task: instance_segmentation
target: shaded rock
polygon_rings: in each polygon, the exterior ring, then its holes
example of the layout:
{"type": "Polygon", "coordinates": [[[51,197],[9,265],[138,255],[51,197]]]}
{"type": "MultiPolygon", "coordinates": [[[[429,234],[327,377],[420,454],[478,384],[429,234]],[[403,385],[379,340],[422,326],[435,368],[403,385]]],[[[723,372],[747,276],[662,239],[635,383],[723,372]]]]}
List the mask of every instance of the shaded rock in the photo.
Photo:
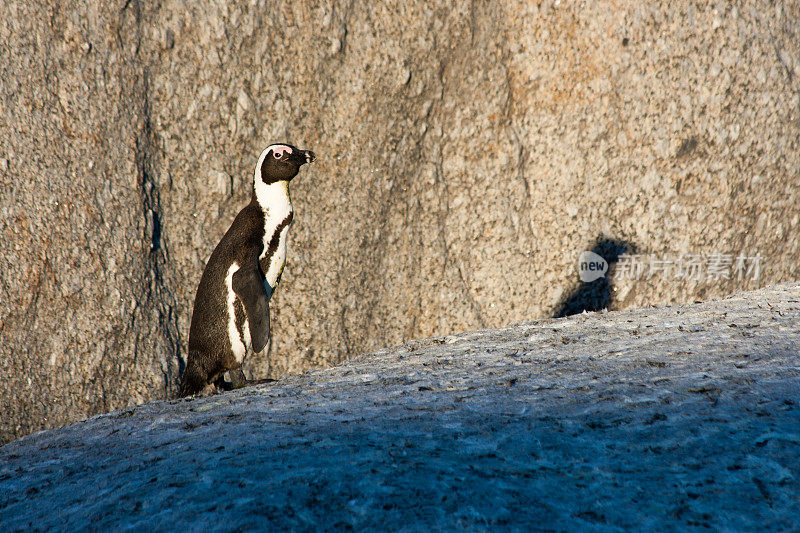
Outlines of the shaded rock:
{"type": "Polygon", "coordinates": [[[248,359],[245,370],[252,377],[274,377],[338,363],[353,355],[410,339],[552,316],[577,289],[576,258],[600,238],[629,243],[641,254],[743,254],[765,258],[760,277],[614,279],[610,308],[693,301],[799,277],[800,111],[796,43],[800,41],[800,5],[757,0],[744,6],[684,1],[663,5],[637,3],[411,2],[395,8],[364,2],[274,8],[259,2],[98,2],[41,4],[13,0],[0,5],[0,155],[3,193],[0,208],[0,369],[7,385],[0,394],[0,440],[174,393],[182,362],[194,292],[206,259],[248,196],[255,156],[268,143],[279,138],[312,148],[321,156],[312,171],[292,185],[296,213],[286,271],[273,305],[273,345],[269,359],[248,359]]]}
{"type": "Polygon", "coordinates": [[[791,529],[800,518],[796,502],[800,494],[800,373],[800,285],[773,287],[699,305],[582,315],[422,340],[368,354],[336,367],[204,399],[157,402],[96,417],[64,428],[30,435],[0,448],[0,520],[8,529],[49,528],[151,529],[178,525],[216,529],[290,528],[471,529],[498,526],[526,529],[571,529],[581,526],[609,529],[791,529]]]}

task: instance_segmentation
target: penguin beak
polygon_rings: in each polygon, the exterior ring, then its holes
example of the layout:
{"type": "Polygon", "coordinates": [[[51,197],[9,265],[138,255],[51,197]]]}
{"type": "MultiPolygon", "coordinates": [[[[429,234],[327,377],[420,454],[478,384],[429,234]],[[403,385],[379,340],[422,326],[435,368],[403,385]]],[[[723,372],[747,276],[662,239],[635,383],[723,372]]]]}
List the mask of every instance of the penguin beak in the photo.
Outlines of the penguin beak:
{"type": "Polygon", "coordinates": [[[291,154],[290,159],[292,161],[299,166],[308,163],[315,161],[316,157],[313,151],[307,150],[302,150],[298,149],[297,151],[291,154]]]}

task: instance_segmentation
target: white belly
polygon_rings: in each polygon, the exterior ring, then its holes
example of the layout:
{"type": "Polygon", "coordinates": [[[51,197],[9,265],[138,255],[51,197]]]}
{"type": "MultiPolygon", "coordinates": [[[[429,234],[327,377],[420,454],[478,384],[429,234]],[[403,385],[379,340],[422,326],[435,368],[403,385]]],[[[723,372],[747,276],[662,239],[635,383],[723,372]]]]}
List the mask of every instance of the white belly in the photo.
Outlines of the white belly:
{"type": "Polygon", "coordinates": [[[265,272],[265,278],[270,287],[275,288],[278,280],[284,268],[287,252],[287,242],[289,227],[287,226],[281,231],[278,245],[267,272],[265,272]]]}
{"type": "Polygon", "coordinates": [[[230,344],[234,357],[238,363],[242,363],[250,344],[250,340],[249,323],[245,317],[243,328],[243,335],[240,334],[236,325],[235,305],[242,305],[241,302],[237,302],[237,297],[232,286],[232,280],[233,276],[239,269],[239,265],[234,262],[229,268],[225,280],[227,292],[226,299],[228,319],[228,325],[227,330],[230,344]],[[245,342],[241,341],[244,336],[245,342]]]}
{"type": "MultiPolygon", "coordinates": [[[[273,236],[281,224],[292,212],[292,206],[288,191],[288,182],[283,181],[267,185],[257,179],[255,183],[255,188],[257,200],[264,213],[265,219],[265,231],[263,239],[263,249],[258,260],[263,260],[266,256],[273,236]]],[[[287,252],[287,239],[290,223],[280,231],[278,246],[271,258],[269,265],[265,267],[265,278],[270,287],[274,289],[278,279],[281,275],[285,264],[287,252]]]]}

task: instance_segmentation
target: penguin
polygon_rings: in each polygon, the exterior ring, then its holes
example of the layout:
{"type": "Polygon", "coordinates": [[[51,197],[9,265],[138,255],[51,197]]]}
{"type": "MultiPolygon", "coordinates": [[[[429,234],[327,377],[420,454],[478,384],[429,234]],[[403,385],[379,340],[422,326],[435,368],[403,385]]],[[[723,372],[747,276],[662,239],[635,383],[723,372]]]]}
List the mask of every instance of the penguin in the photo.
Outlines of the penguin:
{"type": "Polygon", "coordinates": [[[213,390],[214,385],[224,385],[223,374],[230,371],[234,388],[246,384],[241,366],[248,349],[259,355],[265,355],[270,333],[269,301],[281,278],[286,258],[288,230],[293,219],[293,211],[288,186],[303,164],[310,163],[316,159],[314,152],[297,148],[288,143],[270,145],[261,152],[255,168],[251,202],[241,210],[214,250],[203,272],[197,289],[189,335],[188,357],[179,392],[180,397],[213,390]]]}

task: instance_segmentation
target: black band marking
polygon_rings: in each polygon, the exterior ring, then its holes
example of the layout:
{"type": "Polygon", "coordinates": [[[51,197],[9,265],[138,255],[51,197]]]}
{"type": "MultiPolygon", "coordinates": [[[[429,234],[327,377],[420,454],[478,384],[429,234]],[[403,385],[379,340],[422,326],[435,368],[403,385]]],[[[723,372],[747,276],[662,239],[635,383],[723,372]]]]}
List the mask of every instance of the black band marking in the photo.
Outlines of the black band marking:
{"type": "Polygon", "coordinates": [[[279,223],[269,241],[266,253],[262,261],[266,268],[262,267],[266,276],[267,273],[273,257],[277,250],[282,232],[292,221],[293,217],[293,212],[289,212],[287,216],[279,223]]]}

